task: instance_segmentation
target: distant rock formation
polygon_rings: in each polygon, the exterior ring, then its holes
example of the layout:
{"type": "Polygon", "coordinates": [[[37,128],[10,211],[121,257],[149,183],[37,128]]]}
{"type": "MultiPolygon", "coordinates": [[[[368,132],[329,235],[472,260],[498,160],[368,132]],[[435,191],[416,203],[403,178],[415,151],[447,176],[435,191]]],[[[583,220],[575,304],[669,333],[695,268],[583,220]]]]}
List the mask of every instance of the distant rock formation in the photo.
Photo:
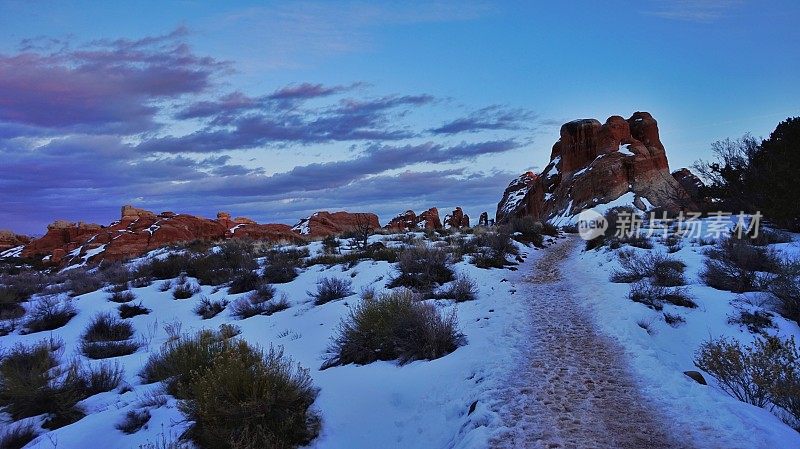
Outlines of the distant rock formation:
{"type": "Polygon", "coordinates": [[[353,213],[341,211],[332,213],[325,211],[321,211],[315,213],[309,217],[301,220],[298,224],[291,228],[293,231],[309,238],[318,238],[366,228],[374,230],[380,228],[380,224],[377,215],[370,213],[353,213]]]}
{"type": "Polygon", "coordinates": [[[31,238],[27,236],[14,233],[8,230],[0,230],[0,252],[2,252],[9,249],[18,247],[26,244],[30,242],[31,238]]]}
{"type": "Polygon", "coordinates": [[[447,229],[453,228],[458,229],[465,227],[469,227],[470,223],[469,216],[464,214],[461,207],[456,207],[454,211],[450,214],[445,217],[444,223],[444,227],[447,229]]]}
{"type": "Polygon", "coordinates": [[[489,226],[489,223],[488,212],[485,211],[481,213],[479,217],[478,226],[489,226]]]}
{"type": "Polygon", "coordinates": [[[300,242],[305,239],[293,232],[287,224],[258,224],[248,219],[231,220],[229,214],[220,213],[216,220],[169,212],[155,213],[130,206],[122,206],[120,220],[105,226],[83,223],[74,223],[60,220],[51,224],[43,237],[30,241],[21,252],[22,257],[40,257],[58,266],[82,262],[117,261],[139,256],[164,245],[195,240],[218,240],[230,238],[246,238],[258,240],[300,242]]]}
{"type": "MultiPolygon", "coordinates": [[[[696,196],[686,190],[685,185],[670,174],[665,150],[660,140],[657,121],[647,112],[636,112],[627,120],[619,116],[611,116],[604,125],[594,119],[580,119],[562,125],[559,140],[553,145],[549,163],[538,175],[528,171],[510,183],[497,207],[496,218],[498,223],[506,222],[513,217],[531,216],[538,220],[551,220],[557,223],[569,221],[582,210],[604,204],[624,203],[633,205],[642,210],[657,208],[674,211],[696,207],[696,196]]],[[[681,175],[687,180],[689,175],[681,175]]]]}
{"type": "Polygon", "coordinates": [[[385,229],[396,231],[404,231],[418,229],[438,229],[442,228],[442,223],[439,216],[438,209],[433,207],[416,216],[415,211],[409,210],[396,216],[386,225],[385,229]]]}

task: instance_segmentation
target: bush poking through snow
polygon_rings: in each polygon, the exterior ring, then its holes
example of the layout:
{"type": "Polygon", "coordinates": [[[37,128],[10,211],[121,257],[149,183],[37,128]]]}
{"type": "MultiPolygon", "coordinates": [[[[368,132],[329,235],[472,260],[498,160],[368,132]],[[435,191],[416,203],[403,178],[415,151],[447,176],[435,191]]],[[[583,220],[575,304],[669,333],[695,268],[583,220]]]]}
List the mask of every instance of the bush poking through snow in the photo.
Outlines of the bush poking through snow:
{"type": "Polygon", "coordinates": [[[237,299],[231,306],[231,315],[240,319],[244,319],[258,315],[271,315],[279,311],[284,310],[289,308],[288,299],[284,293],[279,299],[275,299],[275,289],[271,285],[265,284],[244,297],[237,299]]]}
{"type": "Polygon", "coordinates": [[[778,312],[783,316],[800,324],[800,261],[795,260],[793,261],[785,261],[780,264],[777,276],[771,279],[768,285],[767,289],[778,301],[778,312]]]}
{"type": "Polygon", "coordinates": [[[104,284],[104,280],[101,274],[91,272],[84,268],[76,268],[68,271],[67,273],[66,288],[70,291],[70,295],[74,297],[93,292],[102,288],[104,284]]]}
{"type": "Polygon", "coordinates": [[[412,247],[403,250],[399,255],[396,269],[399,273],[389,284],[389,288],[401,286],[426,292],[430,292],[436,287],[452,280],[454,275],[452,270],[447,252],[438,248],[430,248],[421,243],[412,247]]]}
{"type": "Polygon", "coordinates": [[[793,339],[783,340],[775,337],[757,338],[751,345],[743,346],[737,341],[723,338],[709,340],[702,344],[695,357],[695,364],[715,378],[722,390],[741,401],[761,407],[766,407],[771,403],[782,407],[796,419],[800,419],[800,368],[800,354],[793,339]]]}
{"type": "Polygon", "coordinates": [[[147,424],[151,418],[150,411],[146,410],[132,410],[128,411],[122,421],[115,425],[116,428],[126,434],[132,434],[137,432],[147,424]]]}
{"type": "Polygon", "coordinates": [[[131,340],[134,334],[133,326],[128,321],[123,321],[106,313],[100,313],[94,317],[82,335],[82,341],[81,348],[83,353],[88,357],[94,359],[100,359],[114,357],[131,354],[138,349],[139,344],[131,340]]]}
{"type": "Polygon", "coordinates": [[[517,255],[519,251],[511,239],[510,233],[504,229],[497,229],[499,230],[480,233],[475,235],[472,243],[476,248],[473,254],[472,263],[479,268],[502,268],[509,264],[507,257],[511,255],[517,255]]]}
{"type": "Polygon", "coordinates": [[[35,302],[29,312],[27,321],[25,323],[25,333],[32,333],[57,329],[67,324],[77,313],[74,307],[69,299],[59,299],[59,297],[54,295],[40,298],[35,302]]]}
{"type": "Polygon", "coordinates": [[[465,275],[459,275],[448,287],[437,292],[435,296],[438,298],[442,298],[451,299],[457,302],[462,302],[475,300],[478,292],[478,288],[475,281],[465,275]]]}
{"type": "Polygon", "coordinates": [[[750,291],[760,290],[759,272],[774,272],[778,270],[780,265],[778,258],[773,251],[767,248],[752,245],[747,240],[730,237],[720,241],[717,245],[706,251],[705,269],[701,272],[701,277],[706,284],[714,288],[740,293],[750,291]]]}
{"type": "Polygon", "coordinates": [[[322,369],[340,365],[353,364],[366,364],[379,360],[398,360],[401,365],[414,360],[432,360],[451,353],[464,342],[464,336],[458,331],[455,313],[443,317],[431,303],[415,301],[410,290],[399,290],[372,298],[366,297],[356,306],[352,308],[348,317],[341,322],[339,331],[328,350],[330,358],[323,364],[322,369]]]}
{"type": "Polygon", "coordinates": [[[20,449],[36,438],[37,434],[32,424],[29,423],[25,424],[20,424],[13,426],[9,426],[0,436],[0,449],[20,449]]]}
{"type": "Polygon", "coordinates": [[[213,300],[205,296],[201,296],[200,300],[193,310],[194,313],[204,319],[211,319],[223,311],[229,303],[228,299],[223,298],[219,300],[213,300]]]}
{"type": "Polygon", "coordinates": [[[283,249],[285,250],[276,249],[270,250],[266,255],[266,265],[263,272],[263,278],[267,283],[274,284],[288,283],[295,279],[298,275],[298,269],[303,266],[303,258],[308,257],[308,249],[302,249],[293,250],[283,249]]]}
{"type": "Polygon", "coordinates": [[[697,307],[685,289],[677,288],[669,288],[651,284],[646,281],[639,281],[631,285],[628,296],[631,301],[643,304],[657,311],[662,311],[665,302],[667,303],[682,307],[693,308],[697,307]]]}
{"type": "Polygon", "coordinates": [[[131,318],[139,315],[143,315],[150,314],[151,310],[143,306],[141,302],[137,304],[121,304],[118,308],[120,318],[125,319],[131,318]]]}
{"type": "Polygon", "coordinates": [[[318,393],[307,370],[294,366],[293,362],[280,351],[271,348],[266,354],[242,341],[227,341],[222,349],[204,369],[198,369],[192,377],[188,390],[192,392],[188,400],[181,402],[180,409],[193,424],[188,433],[189,437],[200,447],[214,447],[289,448],[306,445],[318,435],[321,419],[312,408],[318,393]]]}
{"type": "Polygon", "coordinates": [[[678,327],[685,323],[685,319],[681,315],[673,314],[665,312],[663,315],[665,322],[669,325],[673,327],[678,327]]]}
{"type": "Polygon", "coordinates": [[[200,288],[195,285],[190,283],[188,280],[184,278],[180,282],[173,290],[172,295],[175,300],[181,300],[188,299],[200,292],[200,288]]]}
{"type": "Polygon", "coordinates": [[[245,293],[257,289],[262,283],[262,281],[257,273],[250,271],[244,271],[235,276],[231,281],[228,289],[228,293],[233,294],[245,293]]]}
{"type": "Polygon", "coordinates": [[[135,300],[136,298],[135,294],[129,290],[124,290],[122,291],[116,291],[111,294],[108,298],[109,301],[119,303],[127,303],[135,300]]]}
{"type": "Polygon", "coordinates": [[[648,252],[641,254],[631,250],[619,250],[618,255],[620,269],[613,271],[611,277],[611,281],[619,283],[633,283],[649,277],[655,285],[667,287],[685,285],[684,271],[686,266],[683,262],[672,258],[661,253],[648,252]]]}
{"type": "Polygon", "coordinates": [[[317,290],[314,292],[306,292],[313,298],[315,305],[321,305],[333,301],[344,298],[353,294],[352,286],[352,282],[348,279],[332,277],[327,277],[317,281],[317,290]]]}
{"type": "Polygon", "coordinates": [[[736,324],[744,326],[752,333],[763,333],[766,328],[775,327],[770,313],[758,310],[752,312],[745,310],[740,310],[738,316],[729,317],[728,322],[730,324],[736,324]]]}

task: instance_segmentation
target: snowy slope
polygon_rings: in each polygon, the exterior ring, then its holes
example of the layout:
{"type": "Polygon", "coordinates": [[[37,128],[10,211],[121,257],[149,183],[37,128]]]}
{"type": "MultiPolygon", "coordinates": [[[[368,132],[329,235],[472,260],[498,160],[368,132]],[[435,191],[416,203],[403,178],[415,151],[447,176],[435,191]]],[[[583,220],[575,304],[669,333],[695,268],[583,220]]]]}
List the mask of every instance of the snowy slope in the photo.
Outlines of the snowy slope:
{"type": "MultiPolygon", "coordinates": [[[[168,337],[165,325],[180,323],[180,332],[192,334],[201,329],[216,329],[221,323],[234,323],[241,328],[241,338],[264,347],[279,345],[285,347],[285,353],[310,370],[320,394],[315,404],[323,418],[322,433],[310,446],[316,448],[391,448],[486,447],[485,426],[497,420],[481,403],[513,355],[513,341],[520,338],[515,323],[525,317],[515,293],[511,270],[483,270],[462,261],[454,266],[456,272],[465,274],[475,280],[480,289],[479,300],[457,304],[442,299],[435,302],[445,312],[456,308],[461,330],[469,342],[448,356],[432,361],[420,361],[401,366],[391,362],[378,362],[363,366],[348,365],[320,371],[323,355],[342,318],[359,299],[357,295],[315,307],[307,294],[321,277],[344,277],[352,280],[355,292],[368,285],[383,288],[393,273],[392,265],[386,262],[363,261],[351,269],[338,265],[331,267],[316,265],[305,270],[291,283],[275,285],[278,294],[287,293],[292,308],[272,315],[236,320],[226,311],[209,320],[202,320],[191,311],[201,295],[185,300],[174,300],[169,292],[159,292],[159,281],[147,287],[133,289],[138,301],[154,312],[130,319],[144,345],[135,354],[114,358],[125,370],[124,382],[132,390],[121,394],[115,391],[99,394],[79,403],[88,415],[76,423],[39,436],[28,448],[52,448],[54,440],[59,448],[81,448],[96,445],[98,435],[103,435],[103,447],[134,448],[163,439],[173,440],[188,427],[172,398],[162,407],[150,408],[152,418],[145,429],[127,436],[115,428],[127,411],[143,408],[142,403],[158,388],[158,384],[144,385],[137,375],[151,352],[158,350],[168,337]],[[477,400],[476,411],[468,416],[470,405],[477,400]]],[[[106,311],[116,315],[117,304],[107,300],[109,292],[97,291],[77,297],[73,302],[79,314],[65,326],[54,331],[22,335],[17,332],[0,338],[0,346],[7,348],[17,343],[31,344],[52,336],[65,342],[63,361],[78,358],[90,363],[101,363],[84,358],[79,351],[80,336],[95,313],[106,311]]],[[[225,297],[232,301],[243,295],[228,295],[225,290],[203,285],[201,294],[213,299],[225,297]]],[[[319,242],[310,245],[312,255],[323,248],[319,242]]],[[[531,248],[521,247],[522,254],[535,253],[531,248]]],[[[164,251],[157,251],[149,257],[164,257],[164,251]]],[[[373,236],[373,240],[387,239],[392,236],[373,236]]]]}

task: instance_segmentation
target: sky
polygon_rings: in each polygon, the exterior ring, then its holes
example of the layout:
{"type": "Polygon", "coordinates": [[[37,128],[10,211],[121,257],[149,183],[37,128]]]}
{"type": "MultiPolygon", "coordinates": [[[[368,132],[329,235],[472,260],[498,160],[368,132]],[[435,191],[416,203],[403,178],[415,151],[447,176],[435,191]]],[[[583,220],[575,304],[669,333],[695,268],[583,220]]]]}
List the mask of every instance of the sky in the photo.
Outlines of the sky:
{"type": "Polygon", "coordinates": [[[134,2],[0,1],[0,216],[0,228],[39,236],[54,219],[107,223],[118,218],[121,204],[211,217],[222,210],[261,221],[292,224],[318,210],[372,211],[384,222],[400,212],[438,207],[442,215],[460,205],[475,220],[483,210],[492,215],[506,185],[521,173],[545,167],[562,123],[579,118],[629,117],[634,111],[649,111],[656,117],[672,170],[709,156],[711,142],[748,133],[765,138],[783,118],[800,115],[800,3],[795,1],[699,0],[461,2],[457,1],[272,2],[140,1],[134,2]]]}

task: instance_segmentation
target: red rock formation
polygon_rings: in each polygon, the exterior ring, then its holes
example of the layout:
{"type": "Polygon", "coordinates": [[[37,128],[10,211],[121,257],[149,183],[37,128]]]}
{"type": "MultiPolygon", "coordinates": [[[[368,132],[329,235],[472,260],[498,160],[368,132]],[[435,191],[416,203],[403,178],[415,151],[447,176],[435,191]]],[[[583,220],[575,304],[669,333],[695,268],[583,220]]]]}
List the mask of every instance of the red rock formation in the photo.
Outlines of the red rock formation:
{"type": "Polygon", "coordinates": [[[581,119],[564,124],[561,128],[559,141],[552,148],[550,162],[540,174],[526,173],[510,183],[498,205],[496,217],[498,222],[504,222],[513,217],[532,216],[539,220],[566,220],[585,209],[616,200],[628,193],[632,194],[631,202],[641,208],[659,207],[669,210],[677,210],[692,203],[683,187],[670,175],[665,151],[660,139],[656,120],[647,112],[636,112],[627,121],[619,116],[611,116],[604,125],[593,119],[581,119]]]}
{"type": "Polygon", "coordinates": [[[105,260],[122,260],[139,256],[151,250],[173,243],[196,240],[217,240],[229,238],[245,238],[261,240],[298,242],[305,240],[293,232],[289,226],[278,224],[257,224],[251,220],[231,221],[229,215],[219,214],[216,220],[181,214],[166,212],[157,215],[149,211],[128,206],[123,206],[120,220],[105,226],[95,224],[75,223],[57,221],[48,226],[48,231],[44,236],[27,244],[22,252],[22,257],[43,257],[55,264],[69,264],[81,261],[97,262],[105,260]]]}
{"type": "Polygon", "coordinates": [[[386,229],[397,231],[404,231],[418,229],[438,229],[443,227],[439,216],[438,209],[434,207],[425,211],[418,216],[411,210],[405,212],[396,216],[386,225],[386,229]]]}
{"type": "Polygon", "coordinates": [[[469,227],[469,216],[464,214],[461,207],[456,207],[456,209],[450,214],[445,217],[444,224],[445,228],[456,228],[469,227]]]}
{"type": "Polygon", "coordinates": [[[27,244],[31,239],[30,237],[13,233],[13,232],[6,230],[0,230],[0,252],[27,244]]]}
{"type": "Polygon", "coordinates": [[[309,217],[301,220],[298,224],[291,228],[295,232],[301,235],[311,238],[316,238],[339,234],[345,232],[368,228],[373,230],[380,228],[378,217],[372,213],[353,213],[341,211],[332,213],[325,211],[321,211],[316,213],[309,217]]]}
{"type": "Polygon", "coordinates": [[[488,212],[485,211],[480,214],[479,219],[478,226],[488,226],[489,224],[488,212]]]}

